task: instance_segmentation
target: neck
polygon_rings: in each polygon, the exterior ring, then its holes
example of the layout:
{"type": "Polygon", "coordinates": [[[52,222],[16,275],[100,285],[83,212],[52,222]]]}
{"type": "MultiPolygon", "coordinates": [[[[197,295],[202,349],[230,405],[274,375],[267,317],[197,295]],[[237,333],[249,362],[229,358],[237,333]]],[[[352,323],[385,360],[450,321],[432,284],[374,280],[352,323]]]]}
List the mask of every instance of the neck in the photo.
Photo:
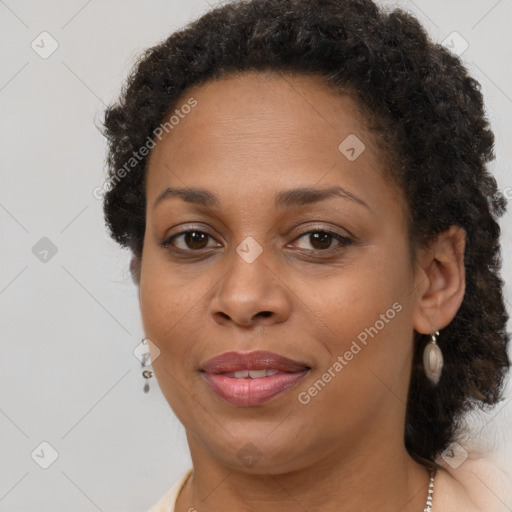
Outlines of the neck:
{"type": "Polygon", "coordinates": [[[397,452],[396,447],[381,446],[379,451],[366,448],[365,453],[354,451],[350,452],[332,451],[320,461],[290,471],[278,472],[272,467],[257,464],[251,468],[234,469],[223,465],[200,449],[200,444],[194,442],[193,437],[188,435],[194,470],[193,474],[180,494],[176,507],[176,512],[183,512],[195,509],[200,512],[217,512],[221,510],[244,510],[268,512],[288,512],[300,510],[321,510],[325,512],[373,512],[377,510],[381,512],[424,512],[430,475],[428,469],[411,458],[405,449],[397,452]]]}

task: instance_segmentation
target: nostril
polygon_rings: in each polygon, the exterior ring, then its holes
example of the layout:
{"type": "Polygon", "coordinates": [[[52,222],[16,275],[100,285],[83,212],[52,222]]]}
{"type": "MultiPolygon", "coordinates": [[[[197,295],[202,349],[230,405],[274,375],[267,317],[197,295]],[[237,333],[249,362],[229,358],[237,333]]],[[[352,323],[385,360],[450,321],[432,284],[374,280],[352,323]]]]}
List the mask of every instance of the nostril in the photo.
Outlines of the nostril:
{"type": "Polygon", "coordinates": [[[258,314],[258,315],[266,317],[270,316],[273,313],[269,311],[264,311],[259,313],[258,314]]]}

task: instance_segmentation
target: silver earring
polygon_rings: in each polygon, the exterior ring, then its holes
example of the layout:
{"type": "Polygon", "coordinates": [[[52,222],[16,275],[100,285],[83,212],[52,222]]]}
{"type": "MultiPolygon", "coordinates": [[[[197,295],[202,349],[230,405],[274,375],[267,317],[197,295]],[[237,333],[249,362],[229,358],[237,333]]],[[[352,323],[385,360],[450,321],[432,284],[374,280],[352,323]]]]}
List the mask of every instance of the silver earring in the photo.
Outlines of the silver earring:
{"type": "Polygon", "coordinates": [[[437,343],[437,337],[439,334],[439,330],[430,335],[431,339],[426,345],[423,354],[423,363],[425,371],[427,377],[433,384],[437,385],[441,375],[443,367],[443,356],[440,348],[437,343]]]}
{"type": "MultiPolygon", "coordinates": [[[[148,351],[141,354],[141,364],[143,368],[151,364],[150,362],[150,358],[149,347],[148,351]]],[[[142,371],[142,375],[145,379],[149,379],[153,377],[153,371],[146,369],[142,371]]],[[[148,393],[150,389],[149,382],[146,381],[143,388],[144,393],[148,393]]],[[[141,344],[147,345],[146,337],[141,340],[141,344]]]]}
{"type": "MultiPolygon", "coordinates": [[[[149,370],[144,370],[142,373],[142,374],[145,379],[149,379],[153,377],[153,372],[149,370]]],[[[147,381],[144,385],[143,390],[145,393],[148,393],[150,388],[148,382],[147,381]]]]}

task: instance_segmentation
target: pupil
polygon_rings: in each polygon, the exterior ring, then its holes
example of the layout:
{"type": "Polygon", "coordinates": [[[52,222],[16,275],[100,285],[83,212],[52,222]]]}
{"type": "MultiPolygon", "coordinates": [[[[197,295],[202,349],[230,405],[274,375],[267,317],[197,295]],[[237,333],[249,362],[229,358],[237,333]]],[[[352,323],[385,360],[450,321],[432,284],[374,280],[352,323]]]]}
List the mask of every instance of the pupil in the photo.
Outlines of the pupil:
{"type": "MultiPolygon", "coordinates": [[[[316,246],[316,248],[325,249],[329,247],[331,239],[331,235],[327,233],[315,233],[311,235],[316,242],[320,242],[320,247],[316,246]]],[[[315,246],[314,242],[312,245],[315,246]]]]}

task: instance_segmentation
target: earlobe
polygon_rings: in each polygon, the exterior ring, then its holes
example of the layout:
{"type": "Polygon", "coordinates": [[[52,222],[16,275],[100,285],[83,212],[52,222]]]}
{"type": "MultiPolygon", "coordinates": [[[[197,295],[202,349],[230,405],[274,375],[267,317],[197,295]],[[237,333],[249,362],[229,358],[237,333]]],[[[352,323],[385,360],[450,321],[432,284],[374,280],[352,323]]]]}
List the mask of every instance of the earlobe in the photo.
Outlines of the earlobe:
{"type": "Polygon", "coordinates": [[[422,252],[419,263],[423,271],[425,282],[418,297],[414,323],[415,330],[423,334],[430,334],[447,326],[455,316],[463,300],[465,289],[465,278],[464,255],[466,234],[464,229],[458,226],[452,226],[440,234],[432,244],[422,252]]]}

